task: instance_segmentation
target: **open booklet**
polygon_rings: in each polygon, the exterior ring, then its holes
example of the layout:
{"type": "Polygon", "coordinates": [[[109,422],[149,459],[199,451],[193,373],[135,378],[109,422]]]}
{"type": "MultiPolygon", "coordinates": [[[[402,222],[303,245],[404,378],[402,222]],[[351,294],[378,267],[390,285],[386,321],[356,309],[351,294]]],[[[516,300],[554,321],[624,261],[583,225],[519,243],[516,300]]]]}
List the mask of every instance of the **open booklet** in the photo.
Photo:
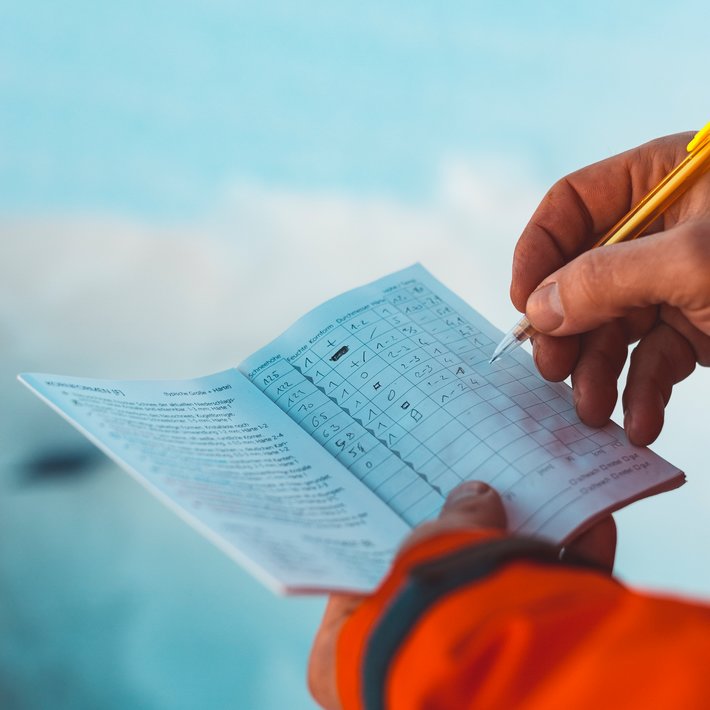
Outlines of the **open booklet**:
{"type": "Polygon", "coordinates": [[[488,360],[501,333],[418,264],[326,302],[233,370],[185,381],[112,381],[26,373],[19,378],[159,498],[278,593],[371,590],[383,576],[399,544],[412,527],[437,515],[450,489],[470,478],[488,482],[502,494],[512,532],[539,536],[561,544],[608,513],[642,497],[682,485],[684,474],[650,450],[629,445],[622,429],[612,422],[600,430],[587,427],[576,417],[569,386],[547,383],[537,374],[529,354],[520,350],[491,365],[488,360]]]}

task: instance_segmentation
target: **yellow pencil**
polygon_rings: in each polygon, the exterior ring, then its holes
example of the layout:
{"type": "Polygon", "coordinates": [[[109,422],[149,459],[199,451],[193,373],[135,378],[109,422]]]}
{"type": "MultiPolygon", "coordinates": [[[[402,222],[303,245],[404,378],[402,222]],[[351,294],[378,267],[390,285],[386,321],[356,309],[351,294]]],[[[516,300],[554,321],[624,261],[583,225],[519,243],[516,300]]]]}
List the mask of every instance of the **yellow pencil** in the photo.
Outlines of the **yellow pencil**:
{"type": "MultiPolygon", "coordinates": [[[[687,146],[688,156],[655,187],[626,215],[601,238],[591,248],[632,240],[638,237],[693,184],[694,180],[701,176],[710,165],[710,122],[698,132],[687,146]]],[[[506,353],[512,351],[536,333],[535,329],[525,315],[504,337],[496,348],[490,361],[492,363],[506,353]]]]}

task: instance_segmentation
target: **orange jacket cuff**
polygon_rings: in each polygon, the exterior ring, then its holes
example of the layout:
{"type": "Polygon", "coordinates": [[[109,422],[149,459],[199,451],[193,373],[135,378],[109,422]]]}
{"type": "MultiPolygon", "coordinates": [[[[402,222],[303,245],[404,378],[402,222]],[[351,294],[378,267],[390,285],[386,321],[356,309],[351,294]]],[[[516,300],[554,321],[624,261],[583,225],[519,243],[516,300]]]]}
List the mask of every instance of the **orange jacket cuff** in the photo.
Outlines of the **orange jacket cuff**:
{"type": "Polygon", "coordinates": [[[491,540],[506,537],[505,533],[498,530],[475,530],[444,533],[427,539],[408,549],[397,557],[390,572],[373,594],[365,600],[344,626],[338,639],[336,668],[338,689],[343,710],[354,710],[362,708],[363,690],[361,686],[364,657],[369,636],[384,610],[396,595],[412,568],[427,561],[450,554],[465,547],[469,547],[491,540]]]}

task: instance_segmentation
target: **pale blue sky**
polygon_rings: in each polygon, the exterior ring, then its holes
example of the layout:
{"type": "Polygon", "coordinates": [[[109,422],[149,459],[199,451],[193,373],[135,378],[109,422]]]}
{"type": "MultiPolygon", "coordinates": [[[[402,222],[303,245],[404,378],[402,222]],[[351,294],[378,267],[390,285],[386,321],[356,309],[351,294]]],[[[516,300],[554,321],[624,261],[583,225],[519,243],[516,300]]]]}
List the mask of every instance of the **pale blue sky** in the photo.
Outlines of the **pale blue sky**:
{"type": "Polygon", "coordinates": [[[49,2],[25,1],[5,5],[0,24],[0,210],[6,212],[98,209],[160,216],[193,215],[207,209],[222,184],[236,178],[279,184],[394,195],[415,201],[428,191],[438,162],[447,155],[508,154],[530,165],[544,182],[605,155],[657,135],[692,128],[706,118],[707,106],[695,75],[705,66],[707,5],[701,1],[665,2],[518,2],[507,4],[484,2],[302,2],[258,3],[203,1],[49,2]]]}

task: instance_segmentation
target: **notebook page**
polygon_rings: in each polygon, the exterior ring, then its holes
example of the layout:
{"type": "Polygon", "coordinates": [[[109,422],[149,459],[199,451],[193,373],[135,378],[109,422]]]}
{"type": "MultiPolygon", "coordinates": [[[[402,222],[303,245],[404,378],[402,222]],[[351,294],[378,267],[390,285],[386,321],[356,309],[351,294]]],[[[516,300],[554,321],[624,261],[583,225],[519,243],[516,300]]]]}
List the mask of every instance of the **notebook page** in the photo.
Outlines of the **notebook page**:
{"type": "Polygon", "coordinates": [[[188,381],[111,381],[38,374],[23,374],[20,379],[169,507],[275,591],[286,592],[342,589],[365,591],[374,587],[386,570],[399,540],[409,531],[406,525],[265,397],[242,375],[234,369],[188,381]]]}
{"type": "Polygon", "coordinates": [[[463,480],[478,479],[490,483],[502,494],[511,530],[562,542],[609,511],[641,497],[682,484],[680,471],[648,449],[631,446],[620,427],[612,423],[600,430],[585,426],[576,416],[569,386],[545,382],[537,373],[530,355],[521,349],[491,365],[487,362],[502,334],[418,264],[330,300],[299,320],[284,334],[246,360],[239,368],[266,394],[412,526],[437,515],[449,491],[463,480]]]}

